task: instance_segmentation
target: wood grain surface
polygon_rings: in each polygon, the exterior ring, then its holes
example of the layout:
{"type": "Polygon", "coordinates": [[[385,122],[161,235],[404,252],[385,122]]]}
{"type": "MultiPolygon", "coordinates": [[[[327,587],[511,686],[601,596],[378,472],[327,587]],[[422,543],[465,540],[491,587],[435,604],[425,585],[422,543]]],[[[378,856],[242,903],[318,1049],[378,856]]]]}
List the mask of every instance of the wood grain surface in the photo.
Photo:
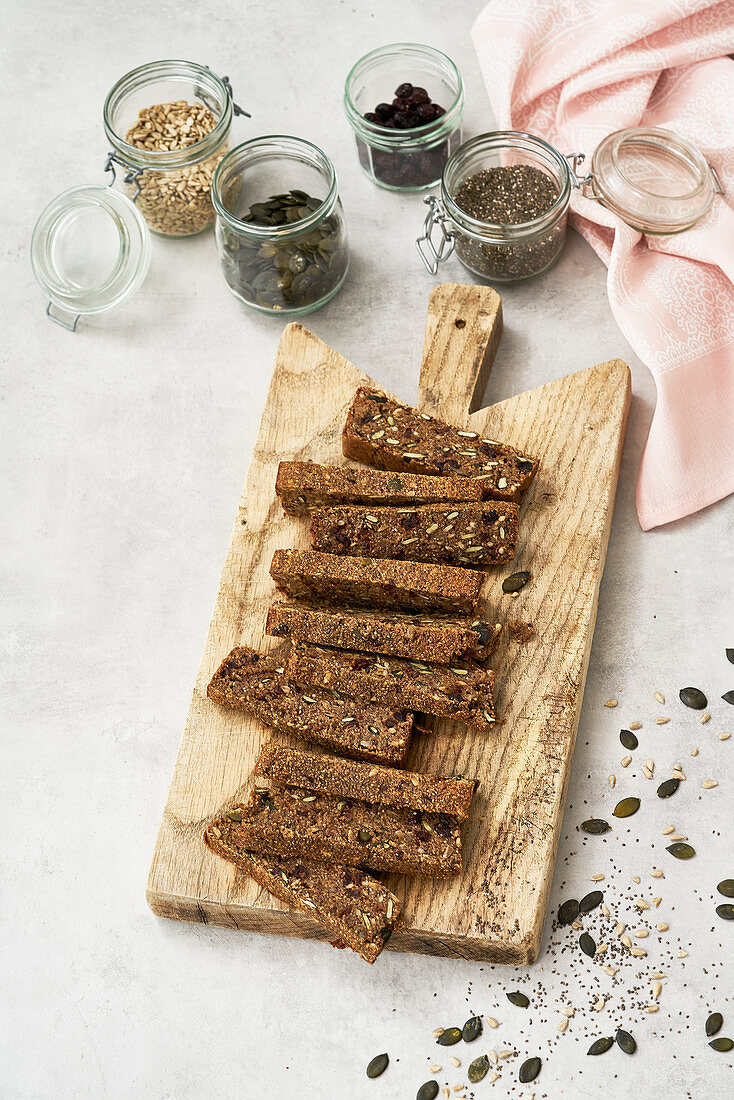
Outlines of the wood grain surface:
{"type": "MultiPolygon", "coordinates": [[[[488,615],[532,622],[536,635],[524,645],[506,640],[494,659],[500,724],[488,735],[445,720],[421,723],[431,732],[415,735],[407,767],[441,774],[464,773],[481,781],[464,832],[464,872],[455,881],[386,876],[403,903],[407,927],[392,937],[388,949],[517,964],[535,960],[542,934],[593,633],[599,587],[607,545],[630,394],[629,368],[619,360],[603,363],[471,414],[482,395],[501,331],[500,297],[490,288],[444,284],[431,294],[420,385],[421,408],[540,457],[541,469],[522,505],[520,546],[513,567],[487,570],[484,594],[488,615]],[[501,578],[515,569],[530,569],[532,580],[515,599],[501,593],[501,578]]],[[[285,516],[273,493],[277,467],[282,458],[341,463],[340,432],[356,387],[372,381],[298,323],[285,328],[228,553],[153,858],[146,896],[156,915],[307,938],[329,939],[308,917],[287,908],[228,863],[213,856],[201,842],[204,824],[244,797],[260,745],[272,735],[295,745],[249,718],[207,701],[205,687],[222,658],[238,643],[271,650],[282,644],[264,635],[266,613],[275,593],[268,569],[275,548],[308,546],[307,519],[285,516]]]]}

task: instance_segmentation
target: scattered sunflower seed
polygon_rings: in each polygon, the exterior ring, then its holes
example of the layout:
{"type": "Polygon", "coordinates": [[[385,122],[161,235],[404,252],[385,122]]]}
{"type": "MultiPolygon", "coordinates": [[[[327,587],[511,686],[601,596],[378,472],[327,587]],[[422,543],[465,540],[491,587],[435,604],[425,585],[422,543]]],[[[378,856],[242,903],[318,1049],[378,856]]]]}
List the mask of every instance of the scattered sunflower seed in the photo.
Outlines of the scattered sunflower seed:
{"type": "Polygon", "coordinates": [[[707,711],[700,719],[701,724],[705,724],[710,720],[711,716],[707,711]]]}
{"type": "Polygon", "coordinates": [[[673,795],[677,791],[681,781],[676,776],[661,783],[657,789],[657,796],[660,798],[667,798],[673,795]]]}
{"type": "Polygon", "coordinates": [[[678,842],[667,846],[666,850],[677,859],[691,859],[695,854],[695,849],[687,843],[678,842]]]}
{"type": "Polygon", "coordinates": [[[634,721],[636,722],[630,722],[629,725],[630,730],[638,730],[642,728],[642,723],[638,722],[634,721]]]}
{"type": "Polygon", "coordinates": [[[605,833],[611,829],[609,823],[602,819],[592,818],[581,823],[581,829],[589,834],[596,835],[600,835],[605,833]]]}
{"type": "Polygon", "coordinates": [[[704,710],[707,705],[707,699],[704,693],[695,687],[685,687],[679,691],[679,697],[682,703],[691,709],[704,710]]]}
{"type": "Polygon", "coordinates": [[[621,1029],[617,1029],[615,1036],[616,1043],[625,1054],[632,1055],[637,1051],[637,1045],[635,1039],[629,1032],[621,1029]]]}
{"type": "Polygon", "coordinates": [[[477,1016],[468,1019],[465,1023],[462,1030],[462,1035],[464,1042],[472,1042],[482,1034],[483,1027],[481,1017],[477,1016]]]}
{"type": "Polygon", "coordinates": [[[665,703],[665,697],[658,691],[654,691],[654,697],[657,702],[664,706],[665,703]]]}
{"type": "Polygon", "coordinates": [[[559,1032],[565,1032],[568,1026],[568,1017],[563,1017],[559,1022],[557,1028],[559,1032]]]}
{"type": "Polygon", "coordinates": [[[721,1029],[723,1025],[723,1017],[721,1013],[717,1012],[712,1012],[707,1018],[705,1024],[705,1033],[707,1037],[715,1036],[721,1029]]]}
{"type": "Polygon", "coordinates": [[[608,1051],[614,1045],[614,1038],[607,1036],[602,1038],[595,1040],[588,1049],[587,1054],[593,1056],[600,1055],[608,1051]]]}
{"type": "Polygon", "coordinates": [[[734,1040],[727,1037],[720,1037],[713,1040],[709,1043],[709,1046],[716,1051],[721,1052],[728,1052],[734,1049],[734,1040]]]}
{"type": "Polygon", "coordinates": [[[631,796],[620,801],[615,807],[613,812],[615,817],[622,818],[631,816],[639,810],[640,804],[640,799],[634,796],[631,796]]]}
{"type": "Polygon", "coordinates": [[[718,735],[719,736],[719,740],[723,741],[728,740],[731,736],[731,734],[727,732],[723,732],[718,735]]]}
{"type": "Polygon", "coordinates": [[[493,1029],[497,1029],[500,1026],[499,1021],[492,1017],[486,1017],[486,1021],[489,1027],[493,1029]]]}
{"type": "Polygon", "coordinates": [[[585,954],[590,957],[594,957],[596,950],[596,944],[592,937],[587,933],[583,933],[579,939],[579,945],[585,954]]]}
{"type": "Polygon", "coordinates": [[[450,1063],[456,1068],[460,1067],[461,1065],[460,1059],[457,1058],[453,1056],[449,1058],[450,1063]]]}
{"type": "Polygon", "coordinates": [[[712,780],[704,780],[702,783],[702,788],[707,789],[712,789],[718,786],[718,781],[712,780]]]}
{"type": "Polygon", "coordinates": [[[437,1039],[437,1045],[448,1046],[453,1045],[459,1042],[463,1036],[462,1029],[455,1027],[446,1028],[437,1039]]]}
{"type": "Polygon", "coordinates": [[[632,757],[628,755],[623,758],[620,762],[622,767],[628,767],[631,762],[632,757]]]}
{"type": "Polygon", "coordinates": [[[670,717],[657,717],[655,720],[656,724],[660,725],[665,724],[666,724],[670,721],[670,717]]]}
{"type": "Polygon", "coordinates": [[[508,1000],[513,1004],[519,1007],[524,1008],[529,1007],[530,1002],[528,997],[524,994],[520,992],[514,992],[506,994],[508,1000]]]}
{"type": "Polygon", "coordinates": [[[473,1084],[482,1081],[489,1071],[490,1063],[487,1055],[482,1055],[473,1061],[468,1068],[467,1074],[469,1082],[473,1084]]]}
{"type": "Polygon", "coordinates": [[[618,700],[614,699],[615,698],[611,698],[604,702],[604,706],[612,708],[618,706],[618,700]]]}
{"type": "Polygon", "coordinates": [[[387,1069],[389,1062],[389,1057],[387,1053],[383,1053],[374,1057],[368,1064],[366,1070],[367,1077],[373,1079],[378,1077],[387,1069]]]}
{"type": "Polygon", "coordinates": [[[728,920],[734,920],[734,905],[730,904],[722,904],[716,907],[716,913],[721,919],[728,920]]]}

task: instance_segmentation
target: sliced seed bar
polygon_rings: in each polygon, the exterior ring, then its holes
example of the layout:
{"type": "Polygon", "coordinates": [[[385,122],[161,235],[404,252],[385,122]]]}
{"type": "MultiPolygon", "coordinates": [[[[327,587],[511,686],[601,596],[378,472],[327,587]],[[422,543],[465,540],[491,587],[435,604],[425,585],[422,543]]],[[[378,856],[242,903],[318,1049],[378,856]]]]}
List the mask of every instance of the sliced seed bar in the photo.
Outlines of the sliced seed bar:
{"type": "Polygon", "coordinates": [[[374,963],[391,935],[400,913],[400,903],[394,894],[380,881],[355,868],[313,861],[254,854],[238,847],[234,823],[225,818],[216,825],[209,826],[205,834],[206,843],[215,854],[237,865],[269,892],[312,918],[368,962],[374,963]]]}
{"type": "Polygon", "coordinates": [[[248,803],[235,806],[226,816],[212,823],[222,832],[228,820],[234,827],[227,834],[236,848],[291,858],[308,858],[367,869],[445,877],[461,873],[461,842],[458,823],[447,816],[376,805],[349,799],[338,799],[329,795],[274,787],[268,790],[254,790],[248,803]]]}
{"type": "Polygon", "coordinates": [[[335,647],[443,663],[448,663],[462,656],[481,662],[486,661],[496,649],[502,632],[501,623],[492,624],[478,620],[422,617],[405,614],[353,609],[341,609],[280,603],[269,608],[265,632],[274,637],[293,637],[299,640],[335,647]]]}
{"type": "Polygon", "coordinates": [[[472,613],[478,604],[483,578],[477,571],[457,567],[343,556],[310,551],[278,550],[274,554],[270,572],[279,588],[293,596],[319,603],[335,603],[353,602],[361,605],[423,611],[432,609],[452,614],[472,613]]]}
{"type": "Polygon", "coordinates": [[[324,552],[367,556],[372,558],[408,560],[458,566],[480,567],[510,562],[514,556],[518,537],[519,510],[517,505],[507,502],[488,502],[484,504],[433,505],[407,508],[338,507],[315,510],[310,527],[313,549],[324,552]]]}
{"type": "Polygon", "coordinates": [[[369,505],[393,505],[424,504],[438,502],[480,501],[482,497],[481,485],[460,477],[439,477],[408,473],[403,474],[346,466],[328,466],[310,462],[286,461],[279,464],[276,482],[276,492],[285,511],[293,515],[303,514],[314,508],[347,503],[369,505]]]}
{"type": "Polygon", "coordinates": [[[327,755],[292,749],[272,741],[263,745],[253,773],[280,786],[297,787],[341,797],[429,812],[445,813],[462,820],[468,816],[471,800],[477,785],[475,780],[459,776],[447,777],[404,771],[327,755]]]}
{"type": "Polygon", "coordinates": [[[491,730],[495,721],[493,702],[493,672],[469,664],[444,666],[388,657],[351,652],[298,642],[293,644],[285,664],[287,675],[305,683],[347,691],[356,698],[376,703],[407,708],[429,714],[457,719],[479,730],[491,730]]]}
{"type": "Polygon", "coordinates": [[[226,657],[207,688],[208,697],[215,702],[245,711],[276,730],[299,737],[350,757],[397,765],[404,763],[410,742],[413,716],[405,711],[377,705],[366,705],[341,696],[338,692],[304,687],[290,680],[285,674],[280,657],[261,654],[247,647],[237,647],[226,657]]]}
{"type": "Polygon", "coordinates": [[[513,447],[494,440],[481,438],[478,433],[453,427],[418,410],[398,403],[381,391],[360,386],[349,411],[342,438],[343,453],[348,457],[385,470],[418,472],[431,475],[459,475],[481,481],[483,497],[519,501],[537,473],[538,460],[522,454],[513,447]]]}

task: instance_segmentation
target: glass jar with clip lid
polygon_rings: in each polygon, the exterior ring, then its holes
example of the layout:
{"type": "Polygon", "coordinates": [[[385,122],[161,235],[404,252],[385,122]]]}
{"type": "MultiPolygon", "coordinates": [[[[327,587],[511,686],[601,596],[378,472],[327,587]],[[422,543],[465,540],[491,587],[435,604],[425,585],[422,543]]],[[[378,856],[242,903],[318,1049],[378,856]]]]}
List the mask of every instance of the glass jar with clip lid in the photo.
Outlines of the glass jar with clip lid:
{"type": "Polygon", "coordinates": [[[416,244],[427,271],[436,275],[440,264],[455,250],[460,261],[470,272],[494,284],[517,282],[543,274],[556,262],[564,245],[569,204],[574,190],[606,206],[630,226],[647,234],[672,234],[688,229],[706,214],[722,188],[716,172],[693,142],[664,128],[632,127],[607,135],[594,150],[588,174],[578,175],[585,154],[563,154],[540,137],[519,131],[494,131],[465,142],[448,161],[441,180],[440,195],[426,198],[430,209],[416,244]],[[438,244],[432,238],[438,232],[438,244]]]}
{"type": "Polygon", "coordinates": [[[36,279],[48,300],[48,318],[73,331],[82,315],[101,313],[117,306],[138,288],[148,270],[151,249],[150,230],[162,236],[182,237],[200,233],[215,221],[210,189],[214,171],[226,152],[233,115],[246,113],[234,104],[229,80],[192,61],[166,60],[145,64],[119,79],[106,98],[103,114],[105,131],[112,145],[104,170],[111,175],[109,186],[93,185],[75,187],[54,198],[37,220],[31,243],[31,262],[36,279]]]}

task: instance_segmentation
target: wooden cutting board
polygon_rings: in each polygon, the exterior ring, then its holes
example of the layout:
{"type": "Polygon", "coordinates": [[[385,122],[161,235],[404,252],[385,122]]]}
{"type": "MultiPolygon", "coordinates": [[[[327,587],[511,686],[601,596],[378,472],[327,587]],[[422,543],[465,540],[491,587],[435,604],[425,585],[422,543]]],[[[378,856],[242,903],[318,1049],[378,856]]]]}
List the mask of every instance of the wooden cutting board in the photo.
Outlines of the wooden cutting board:
{"type": "MultiPolygon", "coordinates": [[[[407,767],[441,774],[464,773],[481,781],[464,834],[464,872],[452,881],[388,875],[390,887],[401,897],[408,927],[390,939],[389,949],[516,964],[534,962],[541,940],[592,639],[630,397],[630,369],[618,359],[576,373],[475,413],[502,333],[500,297],[490,288],[444,284],[432,292],[420,380],[421,408],[540,457],[541,469],[521,508],[520,547],[512,569],[488,569],[484,592],[488,616],[532,622],[536,635],[524,645],[506,640],[495,659],[499,724],[489,736],[445,720],[432,720],[432,733],[415,735],[407,767]],[[503,575],[528,568],[533,579],[515,599],[500,592],[503,575]]],[[[306,916],[289,909],[203,845],[204,824],[244,797],[260,746],[272,734],[258,722],[207,701],[206,686],[223,657],[238,643],[271,650],[281,644],[264,636],[265,614],[276,592],[268,572],[273,552],[280,547],[309,548],[306,521],[284,515],[273,492],[278,463],[285,458],[341,463],[340,432],[357,386],[375,382],[296,322],[285,327],[228,553],[154,854],[147,894],[150,907],[160,916],[321,940],[329,937],[306,916]]]]}

